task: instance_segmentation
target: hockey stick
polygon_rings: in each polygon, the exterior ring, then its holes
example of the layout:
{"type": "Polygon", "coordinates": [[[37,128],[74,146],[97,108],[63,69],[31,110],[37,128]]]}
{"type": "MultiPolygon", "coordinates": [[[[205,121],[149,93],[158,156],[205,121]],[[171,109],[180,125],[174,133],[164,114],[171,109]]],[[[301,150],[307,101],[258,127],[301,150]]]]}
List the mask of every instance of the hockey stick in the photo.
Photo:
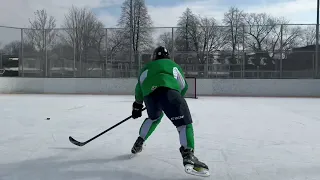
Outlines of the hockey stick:
{"type": "MultiPolygon", "coordinates": [[[[79,146],[83,146],[95,139],[109,131],[114,128],[118,126],[128,120],[132,118],[132,116],[130,116],[125,119],[119,122],[106,130],[97,135],[90,139],[84,142],[80,142],[74,139],[73,137],[69,136],[69,141],[75,145],[79,146]]],[[[147,108],[143,108],[142,111],[143,111],[147,108]]]]}

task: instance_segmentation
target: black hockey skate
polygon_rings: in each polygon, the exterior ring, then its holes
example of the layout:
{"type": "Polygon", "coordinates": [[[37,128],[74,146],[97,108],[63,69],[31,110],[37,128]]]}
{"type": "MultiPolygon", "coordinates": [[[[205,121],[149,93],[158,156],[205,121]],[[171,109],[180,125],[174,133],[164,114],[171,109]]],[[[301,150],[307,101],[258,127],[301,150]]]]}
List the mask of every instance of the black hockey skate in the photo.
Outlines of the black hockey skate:
{"type": "Polygon", "coordinates": [[[139,136],[135,142],[131,150],[132,155],[133,154],[136,154],[141,152],[143,148],[144,139],[139,136]]]}
{"type": "Polygon", "coordinates": [[[204,163],[198,160],[199,159],[195,156],[194,155],[194,151],[190,149],[185,149],[182,145],[179,149],[183,159],[183,164],[185,168],[185,172],[189,174],[199,176],[206,177],[210,176],[209,170],[208,166],[204,163]]]}

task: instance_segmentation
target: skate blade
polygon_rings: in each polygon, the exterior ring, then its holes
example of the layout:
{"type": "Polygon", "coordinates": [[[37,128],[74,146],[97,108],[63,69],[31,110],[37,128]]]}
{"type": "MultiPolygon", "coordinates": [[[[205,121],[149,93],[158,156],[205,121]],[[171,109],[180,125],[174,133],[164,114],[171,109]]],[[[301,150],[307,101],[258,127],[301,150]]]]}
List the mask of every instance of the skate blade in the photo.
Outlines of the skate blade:
{"type": "Polygon", "coordinates": [[[208,177],[210,176],[210,172],[206,169],[202,168],[194,168],[194,166],[192,165],[186,165],[185,168],[185,172],[191,175],[204,177],[208,177]]]}
{"type": "Polygon", "coordinates": [[[139,155],[141,152],[132,153],[131,151],[130,158],[130,159],[135,157],[139,155]]]}
{"type": "Polygon", "coordinates": [[[131,152],[130,159],[136,156],[141,153],[144,149],[144,148],[146,145],[144,143],[142,150],[138,152],[134,153],[131,152]]]}
{"type": "Polygon", "coordinates": [[[142,151],[134,153],[131,152],[130,159],[139,155],[142,151]]]}
{"type": "Polygon", "coordinates": [[[137,154],[132,154],[134,153],[130,154],[129,159],[131,159],[137,156],[137,154]]]}

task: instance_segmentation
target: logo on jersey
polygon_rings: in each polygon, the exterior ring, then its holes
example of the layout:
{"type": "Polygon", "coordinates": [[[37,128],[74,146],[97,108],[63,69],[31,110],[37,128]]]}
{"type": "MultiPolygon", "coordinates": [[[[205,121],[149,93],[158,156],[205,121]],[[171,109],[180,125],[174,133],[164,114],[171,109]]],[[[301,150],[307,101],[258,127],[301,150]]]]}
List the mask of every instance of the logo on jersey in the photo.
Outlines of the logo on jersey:
{"type": "Polygon", "coordinates": [[[157,87],[158,86],[152,86],[151,90],[154,91],[157,87]]]}
{"type": "Polygon", "coordinates": [[[184,118],[184,115],[180,115],[182,116],[172,117],[171,119],[172,121],[182,119],[184,118]]]}

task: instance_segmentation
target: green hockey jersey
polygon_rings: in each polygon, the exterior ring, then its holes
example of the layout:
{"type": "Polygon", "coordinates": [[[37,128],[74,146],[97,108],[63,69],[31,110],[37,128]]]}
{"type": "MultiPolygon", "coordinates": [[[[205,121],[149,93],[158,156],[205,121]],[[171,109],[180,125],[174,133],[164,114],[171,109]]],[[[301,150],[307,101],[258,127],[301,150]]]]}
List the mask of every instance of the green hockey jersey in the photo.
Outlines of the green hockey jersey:
{"type": "Polygon", "coordinates": [[[160,60],[152,61],[148,63],[141,69],[135,89],[135,101],[142,103],[145,96],[149,95],[152,92],[159,87],[167,87],[176,90],[180,92],[183,97],[188,89],[188,83],[186,82],[184,74],[180,66],[170,59],[162,59],[160,60]]]}

